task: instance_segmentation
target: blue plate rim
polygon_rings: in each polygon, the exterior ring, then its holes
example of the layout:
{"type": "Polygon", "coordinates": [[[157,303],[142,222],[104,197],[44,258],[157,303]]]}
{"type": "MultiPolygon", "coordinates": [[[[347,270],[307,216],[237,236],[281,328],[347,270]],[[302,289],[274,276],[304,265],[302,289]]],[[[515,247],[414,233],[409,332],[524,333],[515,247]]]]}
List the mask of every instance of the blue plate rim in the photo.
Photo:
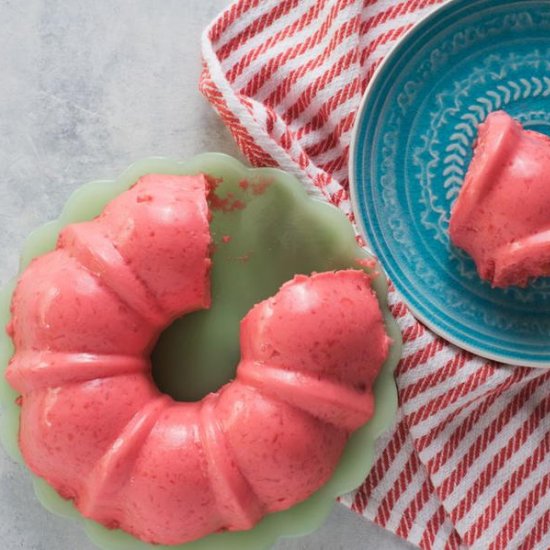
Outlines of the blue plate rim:
{"type": "MultiPolygon", "coordinates": [[[[450,0],[438,6],[404,33],[397,41],[377,68],[367,86],[360,102],[352,129],[349,154],[348,173],[350,185],[350,200],[356,223],[360,234],[365,241],[368,252],[378,259],[378,255],[371,245],[365,221],[361,213],[358,187],[359,187],[356,158],[361,146],[358,138],[366,114],[367,106],[374,95],[374,89],[390,65],[395,62],[404,44],[414,35],[426,29],[432,21],[446,12],[455,10],[468,4],[468,0],[450,0]]],[[[461,349],[485,359],[507,365],[543,369],[550,369],[550,357],[539,360],[520,358],[515,356],[492,352],[485,348],[472,345],[448,332],[429,317],[425,315],[396,288],[401,298],[415,318],[437,335],[461,349]]],[[[381,266],[385,269],[384,264],[379,260],[381,266]]]]}

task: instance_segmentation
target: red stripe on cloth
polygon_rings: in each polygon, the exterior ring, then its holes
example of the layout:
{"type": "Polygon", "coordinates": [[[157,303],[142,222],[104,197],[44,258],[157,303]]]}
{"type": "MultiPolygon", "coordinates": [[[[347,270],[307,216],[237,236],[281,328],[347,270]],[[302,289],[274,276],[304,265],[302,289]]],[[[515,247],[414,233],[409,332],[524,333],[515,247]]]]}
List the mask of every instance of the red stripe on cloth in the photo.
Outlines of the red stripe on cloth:
{"type": "MultiPolygon", "coordinates": [[[[364,93],[368,84],[373,77],[376,71],[379,67],[383,60],[383,58],[380,58],[375,61],[367,71],[365,79],[361,83],[361,89],[362,93],[364,93]]],[[[394,31],[393,35],[393,39],[397,41],[399,37],[412,27],[408,25],[394,31]]]]}
{"type": "Polygon", "coordinates": [[[313,157],[323,153],[339,145],[339,139],[342,133],[349,131],[353,126],[355,119],[355,112],[350,112],[338,121],[333,131],[316,143],[305,148],[305,151],[308,155],[313,157]]]}
{"type": "MultiPolygon", "coordinates": [[[[301,125],[296,134],[297,140],[313,131],[320,130],[328,120],[329,116],[336,108],[358,92],[362,93],[383,59],[377,59],[367,72],[366,77],[357,77],[344,87],[339,89],[335,95],[330,98],[316,110],[311,119],[306,121],[301,121],[301,125]]],[[[329,75],[325,82],[312,84],[308,90],[314,91],[304,91],[301,97],[289,108],[283,116],[288,122],[292,122],[312,103],[313,97],[305,97],[317,94],[331,80],[329,75]]],[[[412,27],[412,23],[400,27],[391,29],[370,42],[369,46],[362,51],[361,58],[361,66],[378,47],[398,38],[412,27]]],[[[325,137],[323,141],[337,142],[343,131],[335,131],[325,137]]],[[[307,152],[312,156],[318,154],[312,146],[312,150],[307,152]]],[[[428,3],[437,3],[441,0],[436,0],[428,3]]],[[[329,149],[324,149],[320,152],[324,152],[329,149]]]]}
{"type": "MultiPolygon", "coordinates": [[[[404,302],[400,301],[389,305],[390,310],[392,314],[396,319],[404,316],[410,312],[404,303],[404,302]]],[[[388,281],[388,288],[391,289],[392,283],[388,281]]]]}
{"type": "MultiPolygon", "coordinates": [[[[339,90],[336,94],[327,100],[312,117],[307,123],[296,130],[296,140],[314,131],[320,131],[329,121],[331,114],[342,104],[347,101],[354,95],[364,91],[366,84],[372,77],[382,60],[378,59],[367,72],[365,79],[361,80],[357,78],[344,88],[339,90]]],[[[332,148],[338,146],[343,133],[350,130],[353,126],[353,122],[348,129],[348,127],[339,122],[337,127],[318,143],[310,146],[309,154],[313,157],[326,152],[332,148]],[[316,150],[315,147],[320,147],[320,150],[316,150]]],[[[346,189],[349,187],[349,181],[346,176],[341,182],[342,187],[346,189]]],[[[350,118],[354,123],[356,114],[355,108],[349,115],[350,118]]]]}
{"type": "Polygon", "coordinates": [[[456,361],[452,360],[445,368],[438,369],[437,371],[430,373],[425,376],[421,377],[413,383],[404,387],[400,393],[400,397],[403,402],[413,399],[422,393],[430,389],[439,385],[447,379],[454,376],[465,363],[462,361],[456,361]]]}
{"type": "Polygon", "coordinates": [[[474,522],[468,531],[464,539],[470,545],[477,541],[494,520],[511,497],[522,484],[531,474],[550,451],[550,432],[546,432],[544,437],[534,451],[532,455],[527,456],[526,461],[520,464],[502,486],[483,511],[474,522]]]}
{"type": "MultiPolygon", "coordinates": [[[[326,73],[311,84],[286,111],[283,115],[283,119],[290,123],[297,119],[310,105],[314,96],[329,83],[336,68],[340,71],[344,70],[353,62],[357,61],[357,56],[359,56],[361,67],[365,64],[367,60],[378,47],[398,38],[402,34],[411,28],[413,24],[407,24],[389,30],[370,42],[369,46],[359,53],[355,50],[348,53],[357,54],[346,64],[340,59],[326,73]]],[[[421,2],[414,2],[406,1],[372,17],[360,24],[359,34],[364,35],[380,24],[416,9],[421,2]]],[[[290,82],[286,84],[286,90],[280,93],[272,104],[279,103],[290,90],[293,84],[313,68],[319,66],[318,59],[324,62],[328,54],[326,49],[321,56],[307,63],[293,73],[289,73],[290,82]]],[[[357,77],[349,86],[338,91],[344,96],[359,85],[360,81],[357,77]]],[[[308,133],[314,126],[311,121],[302,121],[303,133],[308,133]],[[308,130],[308,122],[311,124],[308,130]]],[[[442,2],[440,0],[430,0],[422,3],[422,7],[442,2]]],[[[368,82],[367,78],[363,79],[363,83],[368,82]]],[[[279,87],[283,88],[284,80],[279,87]]],[[[365,84],[360,87],[364,89],[365,84]]]]}
{"type": "MultiPolygon", "coordinates": [[[[518,550],[534,550],[538,548],[544,548],[545,546],[540,546],[539,544],[550,529],[550,506],[536,523],[533,529],[522,543],[518,550]]],[[[546,539],[546,548],[550,547],[550,542],[546,539]]],[[[493,550],[497,550],[499,547],[495,547],[493,550]]]]}
{"type": "Polygon", "coordinates": [[[434,543],[437,534],[441,528],[445,521],[446,517],[446,513],[442,505],[436,511],[427,523],[425,527],[424,533],[420,542],[419,545],[423,550],[432,550],[434,547],[434,543]]]}
{"type": "Polygon", "coordinates": [[[266,113],[266,132],[272,137],[273,130],[274,130],[277,117],[275,113],[272,109],[266,107],[265,109],[266,113]]]}
{"type": "Polygon", "coordinates": [[[305,154],[306,153],[301,152],[298,159],[298,163],[300,167],[302,170],[307,167],[310,163],[309,157],[305,154]]]}
{"type": "Polygon", "coordinates": [[[405,510],[396,531],[398,535],[407,540],[407,538],[419,512],[429,500],[435,490],[429,478],[426,479],[405,510]]]}
{"type": "MultiPolygon", "coordinates": [[[[473,505],[477,503],[478,499],[498,473],[518,451],[528,438],[538,427],[545,416],[550,410],[550,396],[544,399],[540,403],[504,447],[502,447],[499,451],[480,473],[474,483],[468,490],[463,498],[450,514],[454,521],[459,521],[470,511],[473,505]]],[[[464,539],[467,544],[473,544],[477,539],[476,530],[472,528],[465,534],[464,539]]]]}
{"type": "Polygon", "coordinates": [[[292,135],[291,131],[287,128],[284,133],[280,136],[280,144],[283,148],[283,149],[287,150],[291,147],[292,141],[292,135]]]}
{"type": "MultiPolygon", "coordinates": [[[[441,499],[445,500],[454,490],[464,477],[466,473],[472,466],[478,457],[485,452],[489,445],[512,420],[528,400],[535,389],[542,383],[539,377],[528,383],[516,394],[514,398],[505,408],[484,430],[470,447],[467,452],[456,466],[444,480],[439,487],[436,487],[441,499]]],[[[428,470],[430,470],[430,464],[428,464],[428,470]]],[[[454,514],[458,514],[457,509],[454,514]]]]}
{"type": "Polygon", "coordinates": [[[335,206],[339,206],[342,202],[348,198],[346,190],[342,189],[337,190],[332,196],[332,201],[335,206]]]}
{"type": "MultiPolygon", "coordinates": [[[[319,130],[325,125],[334,110],[354,96],[361,92],[361,85],[362,79],[357,77],[343,87],[338,89],[336,93],[332,96],[316,110],[311,119],[301,125],[296,131],[296,138],[299,140],[304,136],[314,131],[319,130]]],[[[357,104],[349,114],[355,118],[357,104]]],[[[340,133],[333,133],[329,134],[339,137],[340,133]]],[[[313,151],[312,156],[317,155],[313,151]]]]}
{"type": "MultiPolygon", "coordinates": [[[[514,511],[512,515],[508,520],[489,547],[489,550],[499,550],[505,548],[519,529],[523,524],[535,506],[539,503],[541,498],[548,498],[548,492],[550,488],[550,472],[547,472],[534,486],[527,496],[523,498],[514,511]]],[[[537,548],[537,538],[547,532],[549,528],[548,524],[544,525],[539,529],[536,523],[533,529],[523,542],[521,548],[530,549],[537,548]]],[[[550,513],[550,509],[540,518],[542,519],[550,513]]]]}
{"type": "MultiPolygon", "coordinates": [[[[298,97],[286,110],[282,115],[284,120],[289,124],[296,120],[311,104],[315,96],[329,84],[333,79],[338,77],[351,66],[358,62],[359,54],[356,49],[350,49],[338,59],[324,72],[315,79],[308,87],[304,89],[298,97]]],[[[359,16],[345,23],[334,36],[333,41],[320,56],[309,61],[290,74],[289,78],[284,80],[270,96],[274,103],[280,103],[288,94],[296,83],[314,69],[322,65],[333,52],[338,45],[356,31],[359,24],[359,16]]]]}
{"type": "Polygon", "coordinates": [[[315,185],[325,194],[326,198],[330,201],[329,193],[328,193],[326,188],[332,180],[331,176],[328,174],[320,171],[315,174],[313,180],[315,185]]]}
{"type": "MultiPolygon", "coordinates": [[[[284,148],[291,147],[295,137],[288,127],[285,126],[285,130],[281,135],[275,136],[273,135],[277,128],[281,127],[275,123],[279,122],[279,118],[276,112],[271,108],[266,106],[264,108],[266,115],[266,132],[284,148]]],[[[300,168],[303,170],[311,164],[310,157],[302,151],[298,155],[297,162],[300,168]]]]}
{"type": "MultiPolygon", "coordinates": [[[[351,82],[343,88],[339,89],[337,93],[326,101],[312,116],[310,120],[302,122],[301,126],[296,131],[296,137],[299,139],[308,134],[314,131],[319,131],[327,122],[332,112],[338,107],[354,95],[363,94],[367,84],[383,59],[376,60],[372,66],[368,69],[366,74],[363,78],[357,77],[351,82]]],[[[394,33],[393,37],[395,38],[399,35],[394,33]]],[[[356,108],[352,111],[356,114],[356,108]]],[[[403,28],[403,32],[408,26],[403,28]]]]}
{"type": "Polygon", "coordinates": [[[312,21],[316,20],[320,13],[325,7],[327,0],[320,0],[312,5],[308,10],[292,23],[276,33],[270,36],[260,45],[249,50],[226,74],[228,81],[232,82],[255,60],[281,41],[288,39],[308,26],[312,21]]]}
{"type": "Polygon", "coordinates": [[[425,347],[406,357],[400,361],[396,370],[397,375],[400,377],[404,374],[416,368],[420,365],[424,365],[425,364],[438,353],[443,350],[446,344],[442,339],[438,338],[433,340],[425,347]]]}
{"type": "MultiPolygon", "coordinates": [[[[374,40],[369,43],[368,47],[362,50],[361,54],[360,63],[362,67],[365,66],[366,62],[378,47],[396,39],[413,26],[413,24],[409,23],[391,29],[381,34],[374,40]]],[[[362,80],[361,88],[364,89],[364,88],[370,79],[367,77],[362,80]]]]}
{"type": "Polygon", "coordinates": [[[360,31],[362,35],[366,34],[374,28],[388,21],[393,20],[400,16],[405,15],[414,11],[420,7],[425,7],[432,4],[440,3],[443,0],[429,0],[421,2],[420,0],[410,0],[397,4],[396,4],[385,10],[378,13],[374,16],[364,21],[361,26],[360,31]]]}
{"type": "MultiPolygon", "coordinates": [[[[479,406],[471,411],[468,411],[468,415],[465,419],[446,439],[442,448],[428,463],[430,471],[432,474],[438,471],[447,461],[470,431],[475,428],[478,422],[492,405],[501,397],[502,393],[521,381],[530,372],[526,369],[516,369],[505,381],[494,388],[492,388],[481,398],[474,401],[479,402],[479,406]]],[[[431,433],[416,440],[415,443],[420,452],[428,446],[436,439],[440,436],[441,432],[456,418],[456,414],[464,411],[472,402],[466,404],[454,414],[448,415],[438,426],[433,428],[431,433]]]]}
{"type": "Polygon", "coordinates": [[[445,545],[445,550],[458,550],[463,547],[462,540],[459,535],[457,531],[453,529],[450,534],[448,539],[445,545]]]}
{"type": "MultiPolygon", "coordinates": [[[[279,104],[289,93],[297,83],[309,73],[315,69],[322,66],[331,56],[336,48],[345,40],[356,32],[360,22],[360,16],[358,15],[343,23],[334,34],[331,40],[319,55],[308,59],[304,64],[293,70],[283,79],[264,101],[267,105],[274,106],[279,104]]],[[[284,121],[289,123],[295,118],[293,109],[302,112],[306,108],[300,109],[302,104],[308,105],[311,99],[304,94],[318,93],[330,80],[336,77],[358,60],[358,53],[356,49],[350,49],[344,54],[321,75],[312,82],[289,109],[281,115],[284,121]]]]}
{"type": "Polygon", "coordinates": [[[396,426],[394,431],[393,436],[377,459],[365,481],[359,488],[356,493],[352,509],[361,514],[364,510],[374,487],[378,485],[385,475],[394,459],[400,452],[407,438],[408,430],[405,423],[402,419],[396,426]]]}
{"type": "Polygon", "coordinates": [[[446,512],[443,506],[439,506],[432,516],[428,521],[425,526],[422,538],[419,545],[422,550],[433,550],[435,546],[436,537],[438,541],[437,548],[443,548],[446,550],[458,550],[463,548],[462,541],[457,531],[453,528],[447,535],[447,540],[443,540],[443,536],[440,531],[446,520],[448,520],[446,512]]]}
{"type": "MultiPolygon", "coordinates": [[[[300,115],[313,101],[315,97],[332,79],[337,77],[355,61],[353,52],[347,52],[332,68],[333,72],[327,72],[318,78],[319,81],[307,88],[300,97],[283,116],[288,123],[292,122],[291,118],[300,115]],[[296,110],[291,113],[291,109],[296,110]]],[[[328,121],[331,113],[347,98],[343,94],[339,100],[331,98],[326,102],[327,107],[323,111],[323,106],[313,115],[308,127],[307,123],[302,128],[300,132],[303,136],[313,130],[321,130],[328,121]]],[[[332,173],[346,165],[348,160],[349,146],[345,146],[340,156],[329,163],[318,166],[327,172],[332,173]]],[[[412,26],[407,25],[398,29],[391,30],[372,42],[372,50],[398,37],[412,26]]],[[[365,78],[357,83],[363,91],[383,59],[378,59],[368,70],[365,78]]],[[[347,186],[347,180],[341,182],[342,186],[347,186]]],[[[340,138],[341,132],[335,137],[340,138]]]]}
{"type": "MultiPolygon", "coordinates": [[[[363,52],[353,49],[344,54],[329,67],[323,74],[318,77],[301,93],[293,104],[289,106],[283,114],[283,119],[289,124],[295,121],[312,103],[315,96],[333,80],[354,64],[364,65],[362,58],[367,51],[374,52],[376,48],[392,40],[411,25],[406,25],[397,29],[392,29],[378,36],[363,52]]],[[[280,103],[290,91],[295,83],[316,67],[322,65],[338,45],[359,27],[359,16],[341,27],[341,32],[337,33],[334,38],[335,45],[330,44],[319,57],[313,59],[289,74],[289,78],[284,80],[265,102],[271,99],[274,104],[280,103]]]]}
{"type": "Polygon", "coordinates": [[[342,11],[348,6],[354,3],[354,0],[340,0],[332,6],[331,10],[320,26],[318,30],[301,43],[291,46],[287,50],[268,60],[240,91],[241,94],[248,96],[254,96],[265,83],[270,80],[273,75],[276,71],[290,60],[319,44],[329,31],[333,22],[341,11],[342,11]]]}
{"type": "Polygon", "coordinates": [[[411,326],[406,328],[402,333],[402,338],[404,343],[408,343],[414,340],[418,337],[424,334],[425,329],[420,323],[416,323],[411,326]]]}
{"type": "MultiPolygon", "coordinates": [[[[516,382],[518,382],[526,376],[516,376],[514,375],[501,384],[493,388],[489,388],[487,392],[481,397],[466,401],[460,409],[455,411],[443,419],[437,426],[433,426],[430,433],[416,439],[415,444],[419,451],[421,452],[432,443],[433,440],[437,439],[450,423],[454,421],[456,416],[473,404],[486,397],[496,400],[500,397],[501,393],[505,391],[516,382]]],[[[528,369],[519,369],[513,372],[520,372],[527,373],[528,369]]],[[[481,409],[480,413],[483,412],[483,408],[491,406],[491,400],[481,409]]],[[[480,419],[473,417],[476,422],[480,419]]],[[[486,364],[483,368],[487,368],[486,364]]]]}
{"type": "MultiPolygon", "coordinates": [[[[339,178],[339,182],[343,189],[348,193],[349,193],[349,179],[346,174],[347,174],[347,172],[340,176],[339,178]]],[[[350,216],[354,215],[352,214],[354,213],[350,213],[350,216]]]]}
{"type": "MultiPolygon", "coordinates": [[[[467,380],[459,384],[455,385],[446,392],[429,401],[407,416],[407,421],[410,426],[414,426],[432,416],[453,403],[461,397],[477,388],[486,382],[489,377],[492,376],[492,371],[485,371],[485,373],[474,372],[467,380]]],[[[469,353],[461,350],[444,366],[440,368],[443,370],[462,367],[466,361],[472,357],[469,353]]]]}
{"type": "MultiPolygon", "coordinates": [[[[319,107],[311,120],[307,121],[303,121],[297,137],[300,138],[304,135],[321,128],[331,112],[342,103],[350,98],[358,91],[363,91],[382,59],[376,60],[376,66],[371,68],[366,78],[357,77],[344,87],[337,90],[336,94],[325,104],[319,107]]],[[[360,27],[360,33],[365,34],[372,29],[374,21],[384,22],[391,16],[401,15],[400,10],[407,8],[406,13],[413,11],[418,3],[420,7],[425,7],[428,5],[441,3],[442,0],[433,0],[426,2],[405,2],[389,9],[384,12],[363,22],[360,27]]],[[[401,34],[411,28],[412,24],[407,24],[387,31],[369,43],[369,46],[362,51],[360,64],[364,65],[366,61],[379,46],[392,40],[396,40],[401,34]]]]}
{"type": "Polygon", "coordinates": [[[338,157],[328,162],[329,163],[320,164],[318,167],[329,173],[337,171],[343,168],[347,164],[349,152],[349,145],[344,147],[342,154],[338,157]]]}
{"type": "Polygon", "coordinates": [[[254,166],[276,166],[277,164],[273,158],[261,148],[256,143],[250,134],[240,123],[238,118],[228,107],[221,93],[217,88],[211,79],[208,71],[206,67],[201,76],[199,86],[201,91],[209,100],[220,114],[231,132],[240,148],[254,166]]]}
{"type": "Polygon", "coordinates": [[[417,453],[412,453],[394,484],[389,488],[380,504],[376,515],[374,521],[383,527],[386,526],[392,512],[395,504],[411,483],[420,466],[420,462],[417,453]]]}
{"type": "Polygon", "coordinates": [[[241,0],[241,1],[234,3],[216,20],[209,33],[210,41],[214,44],[218,42],[222,34],[238,19],[246,12],[252,8],[256,7],[260,2],[260,0],[241,0]]]}
{"type": "Polygon", "coordinates": [[[271,25],[277,20],[283,17],[299,4],[299,0],[279,0],[270,11],[263,13],[253,21],[228,42],[219,48],[216,53],[220,61],[224,60],[234,51],[244,44],[248,40],[261,32],[271,25]]]}

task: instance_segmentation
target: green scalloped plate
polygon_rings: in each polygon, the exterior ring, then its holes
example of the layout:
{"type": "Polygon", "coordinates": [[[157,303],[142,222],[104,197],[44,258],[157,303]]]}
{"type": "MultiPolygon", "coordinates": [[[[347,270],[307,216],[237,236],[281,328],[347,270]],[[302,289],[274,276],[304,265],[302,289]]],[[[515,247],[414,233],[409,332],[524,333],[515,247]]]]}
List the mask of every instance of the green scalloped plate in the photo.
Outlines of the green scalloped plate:
{"type": "MultiPolygon", "coordinates": [[[[72,195],[58,220],[47,224],[29,235],[23,250],[20,271],[35,257],[53,249],[60,229],[70,223],[91,219],[100,213],[107,203],[128,188],[145,173],[188,174],[204,173],[219,179],[218,195],[241,201],[246,207],[227,210],[214,210],[211,226],[215,247],[213,258],[212,287],[213,307],[209,310],[191,314],[171,325],[162,335],[153,354],[154,375],[160,388],[170,386],[172,394],[181,399],[194,400],[217,388],[232,378],[239,355],[239,321],[252,305],[274,294],[283,283],[299,273],[361,267],[371,257],[357,245],[352,227],[344,215],[336,208],[308,197],[299,182],[284,172],[274,169],[250,169],[227,155],[207,153],[182,162],[160,158],[151,158],[135,163],[115,181],[96,181],[83,186],[72,195]],[[181,370],[180,365],[190,362],[209,366],[204,374],[181,370]],[[216,346],[204,345],[213,339],[217,342],[216,346]]],[[[372,465],[375,438],[393,423],[397,407],[397,395],[392,372],[401,354],[401,336],[387,306],[387,285],[383,275],[377,275],[373,282],[393,343],[389,357],[375,383],[376,412],[371,420],[352,435],[334,474],[327,484],[310,498],[286,511],[269,515],[250,531],[214,534],[194,542],[169,548],[185,550],[250,550],[270,547],[279,537],[304,535],[318,528],[326,519],[336,498],[357,487],[364,479],[372,465]]],[[[109,531],[93,521],[82,518],[71,502],[64,500],[42,480],[35,476],[34,484],[37,497],[46,509],[61,516],[79,518],[91,540],[103,550],[160,550],[165,547],[146,544],[121,531],[109,531]]],[[[17,395],[0,376],[0,403],[4,409],[0,431],[3,446],[16,461],[23,462],[18,448],[19,408],[15,402],[17,395]]],[[[15,279],[0,294],[0,325],[5,327],[10,317],[9,307],[15,279]]],[[[12,342],[2,330],[0,336],[0,372],[4,371],[13,352],[12,342]]],[[[374,263],[372,269],[382,272],[374,263]]]]}

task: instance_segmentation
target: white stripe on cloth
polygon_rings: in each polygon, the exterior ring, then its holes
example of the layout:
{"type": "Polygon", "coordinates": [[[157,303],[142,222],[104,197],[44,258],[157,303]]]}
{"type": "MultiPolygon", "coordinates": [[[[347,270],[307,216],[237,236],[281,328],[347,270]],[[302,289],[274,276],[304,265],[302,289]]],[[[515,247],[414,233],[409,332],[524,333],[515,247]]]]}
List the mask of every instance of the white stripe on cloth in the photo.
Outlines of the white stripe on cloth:
{"type": "MultiPolygon", "coordinates": [[[[226,27],[218,42],[216,44],[216,49],[221,49],[234,39],[239,34],[246,31],[248,29],[253,25],[254,21],[244,15],[236,18],[231,24],[226,27]]],[[[259,0],[254,12],[254,19],[257,19],[277,6],[281,2],[278,0],[259,0]]],[[[249,50],[249,42],[245,41],[240,45],[239,49],[240,55],[249,50]]],[[[240,1],[233,1],[220,15],[213,23],[223,16],[223,14],[229,12],[232,6],[240,4],[240,1]]],[[[270,27],[266,27],[263,32],[266,33],[271,34],[270,27]]]]}
{"type": "MultiPolygon", "coordinates": [[[[228,56],[224,61],[224,66],[230,70],[234,68],[242,58],[251,51],[261,46],[271,37],[300,19],[311,7],[310,2],[299,2],[296,8],[291,11],[290,17],[282,17],[243,43],[228,56]]],[[[274,43],[271,48],[262,54],[263,58],[267,61],[270,57],[274,57],[276,53],[283,51],[288,47],[286,40],[279,40],[274,43]]],[[[251,70],[254,70],[254,64],[251,64],[233,83],[234,88],[240,90],[252,75],[251,70]]],[[[311,34],[310,25],[315,23],[315,18],[307,26],[290,37],[293,41],[302,39],[311,34]]],[[[262,6],[262,13],[267,13],[271,11],[268,7],[266,2],[266,7],[262,6]]],[[[216,45],[216,49],[220,49],[220,45],[216,45]]]]}
{"type": "MultiPolygon", "coordinates": [[[[518,461],[524,461],[526,456],[530,456],[544,435],[545,430],[536,430],[527,437],[524,443],[520,444],[512,455],[505,454],[500,467],[495,467],[495,482],[487,484],[474,501],[466,503],[471,507],[469,512],[455,525],[461,533],[467,531],[469,527],[484,509],[501,487],[508,479],[518,465],[518,461]]],[[[451,494],[444,501],[449,510],[456,508],[465,496],[467,491],[476,484],[480,482],[480,475],[484,470],[507,446],[512,438],[518,434],[518,427],[529,421],[531,411],[522,408],[515,416],[513,420],[501,431],[492,443],[488,445],[487,450],[476,458],[475,466],[470,468],[451,494]]],[[[533,400],[537,402],[548,394],[548,387],[543,385],[533,395],[533,400]]],[[[449,473],[455,467],[456,461],[450,461],[443,470],[449,473]]]]}
{"type": "MultiPolygon", "coordinates": [[[[546,514],[546,518],[550,507],[550,496],[548,489],[545,493],[541,492],[538,502],[533,508],[529,516],[529,521],[522,521],[517,531],[507,543],[507,548],[519,548],[525,541],[527,537],[533,530],[534,525],[546,514]]],[[[536,544],[536,549],[547,550],[550,546],[550,532],[548,518],[544,523],[546,533],[540,541],[536,544]]],[[[546,462],[533,474],[542,481],[542,477],[550,475],[550,465],[546,462]]],[[[519,498],[515,501],[517,506],[521,501],[519,498]]]]}
{"type": "Polygon", "coordinates": [[[300,55],[288,61],[283,67],[279,67],[260,89],[257,95],[259,101],[265,101],[282,82],[286,76],[291,75],[316,59],[322,54],[326,56],[325,62],[319,64],[308,71],[306,80],[297,80],[287,94],[281,97],[277,104],[277,108],[280,112],[284,112],[296,100],[300,93],[326,71],[330,68],[330,61],[338,59],[356,46],[356,36],[352,34],[346,37],[339,37],[341,28],[344,24],[348,24],[355,15],[346,13],[334,21],[328,37],[329,41],[334,40],[339,40],[334,47],[329,48],[324,41],[309,49],[305,49],[300,55]]]}
{"type": "MultiPolygon", "coordinates": [[[[520,392],[522,387],[514,386],[493,403],[475,424],[475,428],[471,429],[451,455],[447,458],[448,470],[455,470],[458,464],[471,450],[487,429],[502,413],[507,406],[511,404],[520,392]]],[[[424,463],[429,463],[441,447],[441,441],[448,441],[455,429],[463,423],[468,415],[468,409],[473,411],[484,402],[479,397],[490,388],[482,387],[463,399],[467,401],[472,400],[470,407],[462,411],[448,424],[443,432],[428,446],[419,453],[424,463]]],[[[415,426],[411,431],[415,439],[431,431],[429,426],[415,426]]],[[[446,477],[448,472],[440,468],[437,473],[432,472],[433,480],[438,484],[446,477]]],[[[434,429],[437,424],[444,420],[449,411],[446,409],[444,413],[431,420],[431,429],[434,429]]],[[[512,431],[517,430],[517,423],[512,423],[512,431]]],[[[481,462],[477,462],[475,467],[481,466],[481,462]]],[[[404,409],[409,409],[407,404],[404,409]]],[[[503,435],[502,430],[498,435],[503,435]]],[[[456,408],[450,410],[461,410],[456,408]]]]}
{"type": "Polygon", "coordinates": [[[304,178],[304,174],[297,162],[290,158],[284,148],[269,138],[265,132],[265,125],[263,128],[257,120],[253,118],[228,84],[224,77],[222,68],[217,61],[208,37],[208,29],[203,33],[202,42],[202,47],[204,59],[214,62],[207,62],[213,82],[218,86],[224,97],[229,108],[238,118],[241,122],[255,137],[257,144],[274,158],[282,169],[287,171],[302,181],[310,194],[319,198],[324,198],[324,196],[314,185],[311,180],[304,178]]]}
{"type": "MultiPolygon", "coordinates": [[[[507,461],[505,468],[505,473],[508,479],[512,476],[514,472],[524,464],[525,455],[521,453],[521,450],[529,452],[534,449],[539,445],[546,445],[548,448],[548,441],[547,434],[541,434],[535,431],[530,439],[514,457],[507,461]]],[[[532,488],[532,484],[523,482],[509,497],[498,513],[499,516],[503,518],[503,523],[507,523],[511,521],[511,517],[520,502],[526,497],[532,488]]],[[[540,462],[530,475],[535,479],[540,479],[546,474],[550,473],[550,448],[543,461],[540,462]]],[[[483,534],[483,540],[494,541],[500,531],[501,525],[496,522],[490,522],[487,528],[483,534]]],[[[483,506],[487,505],[504,483],[502,478],[500,487],[496,484],[490,484],[480,503],[483,506]]],[[[544,498],[538,503],[541,509],[539,515],[550,508],[550,497],[544,498]]],[[[528,524],[524,529],[520,529],[515,538],[518,542],[523,540],[532,526],[528,524]]],[[[475,520],[477,516],[472,508],[469,515],[465,517],[463,521],[467,527],[475,520]]],[[[513,547],[514,539],[509,542],[513,547]]]]}

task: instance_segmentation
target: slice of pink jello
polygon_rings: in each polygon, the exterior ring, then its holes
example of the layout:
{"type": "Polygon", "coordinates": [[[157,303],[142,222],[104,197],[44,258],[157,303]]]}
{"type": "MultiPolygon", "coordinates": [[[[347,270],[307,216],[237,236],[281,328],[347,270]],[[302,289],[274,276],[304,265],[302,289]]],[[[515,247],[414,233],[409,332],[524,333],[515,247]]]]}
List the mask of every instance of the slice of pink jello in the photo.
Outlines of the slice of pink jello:
{"type": "Polygon", "coordinates": [[[475,261],[480,277],[490,282],[493,287],[525,286],[531,278],[550,275],[550,138],[540,133],[523,129],[522,125],[502,110],[490,114],[484,123],[480,125],[474,156],[458,198],[452,209],[450,223],[450,237],[453,244],[469,253],[475,261]]]}

